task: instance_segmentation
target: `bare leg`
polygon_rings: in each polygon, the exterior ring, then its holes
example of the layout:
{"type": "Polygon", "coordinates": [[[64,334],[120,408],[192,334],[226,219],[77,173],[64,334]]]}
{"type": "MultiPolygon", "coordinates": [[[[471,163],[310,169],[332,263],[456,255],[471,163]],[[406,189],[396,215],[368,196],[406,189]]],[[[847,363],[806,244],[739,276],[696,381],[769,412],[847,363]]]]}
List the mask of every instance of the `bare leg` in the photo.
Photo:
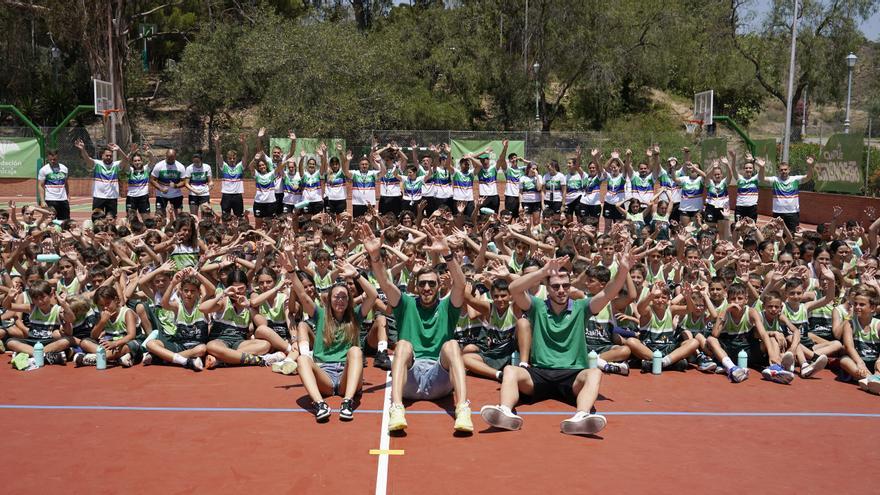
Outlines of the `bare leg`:
{"type": "Polygon", "coordinates": [[[484,362],[483,358],[477,353],[464,353],[462,357],[466,370],[477,376],[496,380],[498,371],[493,368],[484,362]]]}
{"type": "Polygon", "coordinates": [[[577,410],[589,413],[592,409],[598,396],[602,373],[599,369],[585,369],[578,374],[572,386],[573,391],[577,397],[577,410]]]}
{"type": "Polygon", "coordinates": [[[525,368],[517,367],[510,365],[504,368],[503,373],[503,382],[502,380],[500,399],[501,405],[506,406],[511,409],[515,407],[519,399],[521,392],[529,395],[534,392],[534,384],[529,374],[525,368]]]}
{"type": "Polygon", "coordinates": [[[517,344],[521,362],[529,363],[532,339],[532,331],[530,321],[526,318],[521,318],[517,320],[516,327],[516,334],[517,344]]]}
{"type": "Polygon", "coordinates": [[[392,378],[392,404],[400,405],[403,401],[403,390],[406,384],[408,369],[412,366],[413,360],[413,350],[410,342],[403,340],[399,340],[395,349],[395,358],[392,363],[392,368],[391,372],[392,378]]]}
{"type": "Polygon", "coordinates": [[[350,399],[360,392],[362,385],[363,361],[363,353],[360,347],[353,346],[348,349],[346,357],[345,373],[340,383],[340,390],[342,391],[344,399],[350,399]]]}
{"type": "Polygon", "coordinates": [[[333,386],[330,377],[308,356],[301,355],[298,360],[298,367],[300,379],[303,385],[313,402],[317,403],[323,401],[323,397],[332,395],[333,391],[333,386]]]}
{"type": "Polygon", "coordinates": [[[449,371],[453,386],[455,398],[455,404],[458,405],[465,402],[467,398],[466,375],[465,368],[458,342],[454,340],[449,340],[443,344],[440,354],[440,364],[449,371]]]}

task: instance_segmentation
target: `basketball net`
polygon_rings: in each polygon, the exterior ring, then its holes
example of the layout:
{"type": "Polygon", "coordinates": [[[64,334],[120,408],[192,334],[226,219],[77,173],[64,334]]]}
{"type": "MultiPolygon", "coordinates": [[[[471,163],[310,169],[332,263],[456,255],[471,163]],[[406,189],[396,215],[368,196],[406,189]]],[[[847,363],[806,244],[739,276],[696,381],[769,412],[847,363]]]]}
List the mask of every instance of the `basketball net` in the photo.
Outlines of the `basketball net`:
{"type": "Polygon", "coordinates": [[[687,134],[695,134],[698,128],[701,127],[703,122],[700,120],[689,120],[685,122],[686,130],[687,134]]]}

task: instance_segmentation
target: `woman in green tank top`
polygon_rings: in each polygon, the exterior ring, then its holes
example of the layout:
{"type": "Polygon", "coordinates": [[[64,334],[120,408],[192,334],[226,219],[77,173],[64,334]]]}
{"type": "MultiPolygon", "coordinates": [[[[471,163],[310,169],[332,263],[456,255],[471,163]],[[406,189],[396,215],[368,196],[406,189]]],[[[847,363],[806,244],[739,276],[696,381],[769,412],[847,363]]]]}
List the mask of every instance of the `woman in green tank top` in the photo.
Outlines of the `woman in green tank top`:
{"type": "Polygon", "coordinates": [[[845,354],[840,361],[841,368],[852,377],[858,380],[862,388],[875,393],[880,392],[880,387],[871,383],[870,374],[880,374],[880,361],[878,357],[880,353],[880,320],[874,317],[876,310],[877,293],[874,288],[866,285],[858,285],[851,291],[852,303],[852,317],[844,329],[845,354]]]}
{"type": "Polygon", "coordinates": [[[299,373],[303,385],[314,404],[317,422],[326,422],[330,416],[330,409],[323,397],[340,394],[343,398],[340,410],[340,419],[345,420],[353,419],[354,404],[352,398],[361,391],[363,367],[363,353],[359,343],[360,321],[372,308],[378,294],[375,288],[350,264],[344,262],[340,270],[340,276],[357,280],[365,294],[359,312],[355,312],[354,297],[345,283],[336,283],[329,290],[326,302],[317,302],[309,297],[298,278],[293,278],[291,286],[305,313],[315,321],[314,351],[310,353],[307,342],[300,342],[299,373]]]}
{"type": "Polygon", "coordinates": [[[697,353],[699,342],[692,338],[683,338],[673,323],[673,315],[683,315],[687,313],[687,306],[678,305],[674,306],[670,305],[670,290],[664,282],[656,282],[647,296],[638,302],[637,310],[640,316],[641,333],[642,340],[634,337],[629,338],[625,341],[632,351],[633,356],[642,360],[643,368],[646,364],[650,366],[654,350],[660,350],[664,355],[662,363],[664,368],[673,366],[682,371],[687,368],[686,358],[697,353]]]}

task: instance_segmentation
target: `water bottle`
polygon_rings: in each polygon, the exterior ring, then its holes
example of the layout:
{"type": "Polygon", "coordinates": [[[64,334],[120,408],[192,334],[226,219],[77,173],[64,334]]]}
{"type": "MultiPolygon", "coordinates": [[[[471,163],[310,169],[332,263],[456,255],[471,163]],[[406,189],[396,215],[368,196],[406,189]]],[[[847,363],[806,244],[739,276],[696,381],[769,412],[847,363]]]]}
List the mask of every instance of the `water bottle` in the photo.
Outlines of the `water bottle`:
{"type": "Polygon", "coordinates": [[[660,375],[662,371],[662,360],[663,356],[659,349],[653,352],[652,363],[652,374],[656,375],[660,375]]]}
{"type": "Polygon", "coordinates": [[[747,368],[748,366],[748,356],[747,351],[743,349],[738,353],[737,358],[737,366],[741,367],[742,368],[747,368]]]}
{"type": "Polygon", "coordinates": [[[54,263],[60,261],[60,256],[57,254],[37,254],[37,261],[43,263],[54,263]]]}
{"type": "Polygon", "coordinates": [[[96,355],[96,368],[99,370],[105,370],[107,366],[107,362],[106,351],[102,346],[99,346],[96,355]]]}
{"type": "Polygon", "coordinates": [[[519,366],[520,364],[520,354],[517,349],[512,353],[511,360],[511,364],[514,366],[519,366]]]}
{"type": "Polygon", "coordinates": [[[479,210],[481,214],[486,215],[492,215],[496,212],[494,210],[490,208],[483,207],[479,210]]]}
{"type": "Polygon", "coordinates": [[[588,355],[588,368],[591,369],[597,368],[598,366],[597,359],[598,361],[598,354],[593,350],[591,350],[588,355]]]}
{"type": "Polygon", "coordinates": [[[33,348],[34,350],[33,355],[35,366],[39,368],[44,366],[44,347],[41,342],[37,342],[37,343],[33,348]]]}
{"type": "Polygon", "coordinates": [[[305,200],[295,204],[294,207],[297,209],[304,209],[309,205],[309,201],[305,201],[305,200]]]}
{"type": "Polygon", "coordinates": [[[158,338],[159,332],[158,330],[153,330],[146,338],[142,343],[141,346],[144,349],[148,348],[147,347],[147,343],[158,338]]]}

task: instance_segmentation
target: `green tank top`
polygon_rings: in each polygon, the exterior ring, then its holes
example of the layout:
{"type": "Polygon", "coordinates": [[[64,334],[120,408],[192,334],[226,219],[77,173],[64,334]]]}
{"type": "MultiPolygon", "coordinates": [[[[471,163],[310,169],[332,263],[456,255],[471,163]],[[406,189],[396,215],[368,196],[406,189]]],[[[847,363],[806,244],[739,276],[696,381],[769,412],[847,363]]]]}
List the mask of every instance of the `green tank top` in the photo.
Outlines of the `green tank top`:
{"type": "Polygon", "coordinates": [[[651,317],[648,323],[643,329],[647,334],[644,340],[656,343],[671,343],[675,341],[675,329],[673,325],[673,318],[668,306],[664,311],[662,318],[658,318],[655,312],[651,309],[651,317]]]}
{"type": "Polygon", "coordinates": [[[274,302],[267,301],[262,303],[259,308],[259,312],[269,320],[272,324],[282,325],[286,324],[285,312],[287,307],[288,297],[286,294],[278,293],[274,297],[274,302]]]}
{"type": "Polygon", "coordinates": [[[122,306],[116,318],[112,321],[108,322],[104,329],[105,336],[110,338],[113,341],[119,340],[125,337],[127,333],[126,314],[132,309],[122,306]]]}
{"type": "Polygon", "coordinates": [[[729,312],[726,313],[722,328],[721,333],[731,336],[745,336],[751,331],[751,327],[748,315],[748,308],[746,308],[738,321],[734,319],[734,316],[729,312]]]}
{"type": "Polygon", "coordinates": [[[75,276],[69,284],[64,284],[62,280],[59,279],[56,285],[56,293],[59,294],[62,292],[66,292],[69,296],[73,296],[79,293],[80,286],[79,279],[75,276]]]}
{"type": "Polygon", "coordinates": [[[689,312],[679,321],[679,327],[683,330],[687,330],[693,332],[700,332],[707,328],[708,324],[707,326],[705,319],[705,314],[700,315],[699,318],[694,318],[689,312]]]}
{"type": "Polygon", "coordinates": [[[214,321],[233,327],[240,330],[246,331],[250,323],[251,314],[249,308],[245,307],[239,312],[235,312],[234,305],[231,301],[227,300],[225,307],[222,313],[215,313],[214,321]]]}
{"type": "Polygon", "coordinates": [[[761,312],[762,322],[766,332],[777,332],[784,333],[782,329],[780,319],[776,318],[772,323],[768,321],[765,314],[761,312]]]}
{"type": "Polygon", "coordinates": [[[807,322],[807,313],[805,304],[799,303],[796,309],[791,309],[787,302],[783,305],[782,312],[790,322],[795,325],[800,325],[807,322]]]}

